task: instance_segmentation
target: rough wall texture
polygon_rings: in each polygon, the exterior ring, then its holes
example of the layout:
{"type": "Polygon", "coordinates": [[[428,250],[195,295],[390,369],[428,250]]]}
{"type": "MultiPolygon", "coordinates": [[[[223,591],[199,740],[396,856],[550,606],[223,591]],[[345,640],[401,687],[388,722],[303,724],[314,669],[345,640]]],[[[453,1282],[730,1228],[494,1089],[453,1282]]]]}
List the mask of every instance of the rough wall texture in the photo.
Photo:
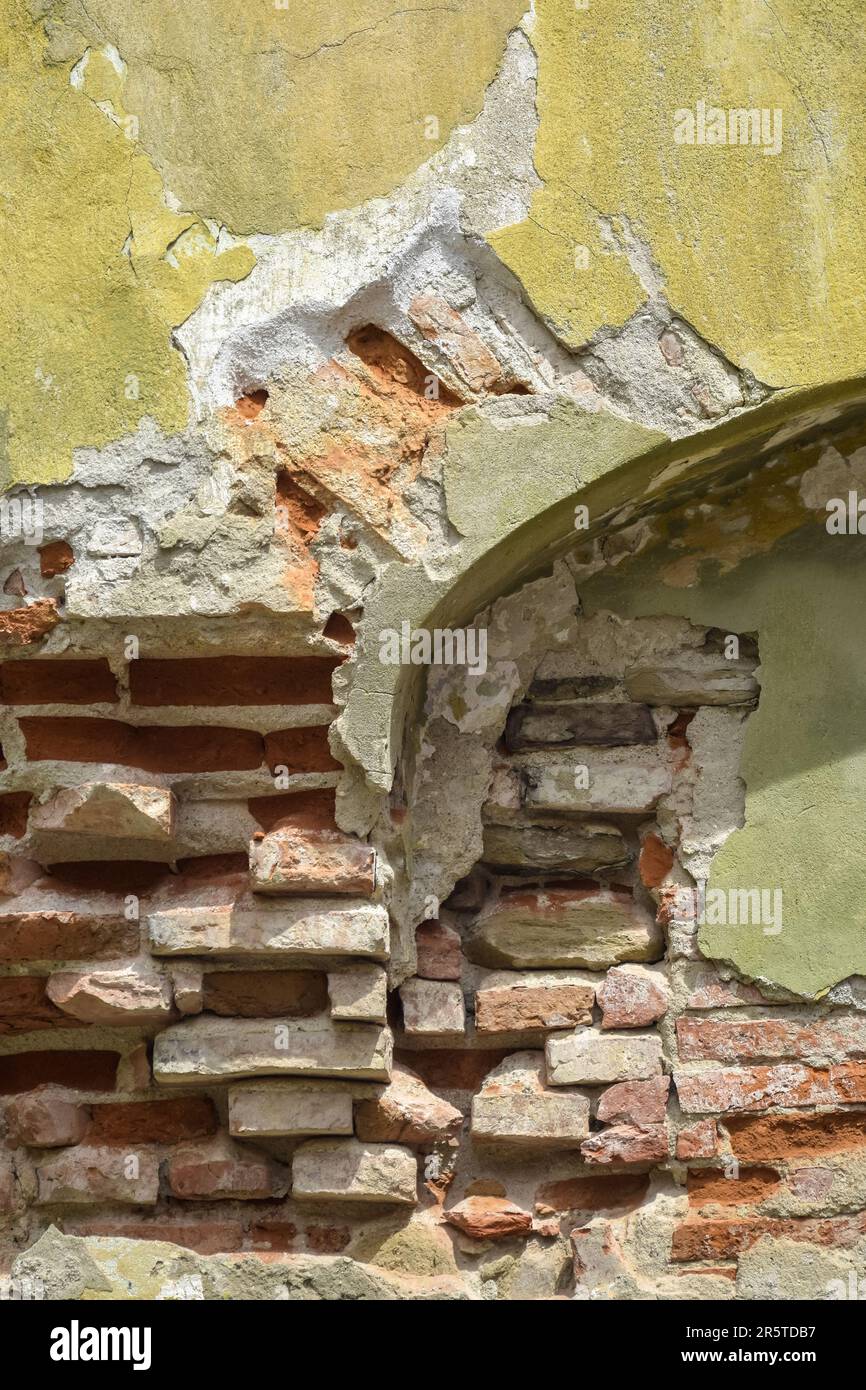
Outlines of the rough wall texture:
{"type": "Polygon", "coordinates": [[[863,565],[858,489],[866,486],[866,344],[862,321],[862,24],[854,0],[632,6],[466,0],[444,7],[343,0],[326,10],[282,1],[252,10],[209,2],[141,7],[124,0],[11,0],[1,52],[7,134],[0,373],[0,1274],[55,1298],[823,1298],[866,1265],[866,952],[864,948],[863,565]]]}

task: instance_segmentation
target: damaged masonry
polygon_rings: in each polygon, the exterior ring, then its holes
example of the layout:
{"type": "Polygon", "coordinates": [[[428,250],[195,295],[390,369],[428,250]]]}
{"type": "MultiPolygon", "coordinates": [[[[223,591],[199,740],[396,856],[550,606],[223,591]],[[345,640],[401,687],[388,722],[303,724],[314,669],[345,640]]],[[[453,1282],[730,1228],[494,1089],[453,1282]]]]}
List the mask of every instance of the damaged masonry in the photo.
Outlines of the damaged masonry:
{"type": "MultiPolygon", "coordinates": [[[[861,727],[866,673],[866,545],[858,521],[866,494],[866,311],[849,267],[862,263],[864,156],[860,91],[829,36],[808,31],[790,3],[730,32],[668,8],[461,0],[444,10],[343,3],[307,14],[275,4],[250,17],[222,0],[132,3],[12,0],[6,36],[12,134],[0,445],[0,1292],[18,1300],[740,1301],[845,1299],[866,1275],[866,757],[861,727]],[[734,118],[736,139],[709,140],[711,112],[734,118]]],[[[856,66],[866,55],[853,0],[836,17],[856,66]]]]}

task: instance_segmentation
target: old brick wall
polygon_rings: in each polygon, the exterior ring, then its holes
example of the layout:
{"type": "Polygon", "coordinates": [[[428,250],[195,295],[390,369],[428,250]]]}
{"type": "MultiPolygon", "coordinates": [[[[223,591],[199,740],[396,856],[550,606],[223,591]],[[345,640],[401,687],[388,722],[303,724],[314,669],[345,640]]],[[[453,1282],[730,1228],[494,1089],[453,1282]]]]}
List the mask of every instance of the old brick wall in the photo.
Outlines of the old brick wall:
{"type": "MultiPolygon", "coordinates": [[[[743,813],[739,762],[743,737],[759,696],[757,639],[668,620],[577,615],[554,649],[536,655],[522,693],[496,717],[484,803],[472,811],[482,850],[436,912],[415,929],[416,964],[389,974],[391,869],[378,847],[338,830],[333,807],[339,768],[327,749],[331,678],[341,655],[301,658],[222,654],[135,660],[22,656],[0,663],[7,717],[0,912],[0,1043],[3,1269],[52,1227],[69,1236],[167,1242],[200,1255],[350,1260],[418,1297],[731,1297],[740,1263],[764,1236],[846,1250],[866,1231],[861,1177],[866,1027],[856,986],[839,987],[818,1006],[744,982],[700,955],[695,887],[743,813]]],[[[443,791],[446,805],[462,795],[459,768],[443,791]]],[[[391,810],[395,829],[413,820],[410,804],[391,810]]]]}

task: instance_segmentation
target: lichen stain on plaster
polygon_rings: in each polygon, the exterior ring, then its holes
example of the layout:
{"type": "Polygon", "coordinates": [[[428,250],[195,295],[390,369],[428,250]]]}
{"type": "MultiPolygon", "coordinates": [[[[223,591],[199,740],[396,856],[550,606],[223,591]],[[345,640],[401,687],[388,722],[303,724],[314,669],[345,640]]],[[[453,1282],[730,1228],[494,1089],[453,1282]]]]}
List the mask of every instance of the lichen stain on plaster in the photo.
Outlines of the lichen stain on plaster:
{"type": "Polygon", "coordinates": [[[231,0],[151,0],[145,5],[123,0],[58,0],[50,10],[48,26],[55,57],[77,57],[86,45],[112,44],[128,64],[127,107],[140,117],[142,145],[181,204],[228,226],[235,234],[279,233],[297,226],[321,225],[327,213],[389,192],[444,144],[453,128],[474,121],[502,58],[509,31],[518,25],[526,0],[456,0],[437,4],[424,0],[338,0],[326,5],[290,0],[285,4],[238,5],[231,0]]]}
{"type": "Polygon", "coordinates": [[[241,245],[221,252],[210,229],[196,215],[175,213],[165,205],[161,178],[141,148],[119,124],[128,110],[121,100],[121,79],[113,63],[96,51],[87,55],[79,87],[69,81],[74,62],[50,63],[41,27],[30,22],[22,0],[14,0],[3,21],[5,139],[17,158],[4,164],[0,256],[16,273],[7,275],[0,310],[0,378],[5,384],[1,405],[8,413],[8,464],[0,483],[60,481],[69,474],[75,446],[100,446],[133,430],[146,414],[169,432],[188,424],[189,400],[184,358],[171,344],[170,332],[192,312],[213,280],[243,278],[254,265],[253,253],[241,245]]]}
{"type": "Polygon", "coordinates": [[[700,0],[635,0],[577,9],[572,0],[540,0],[529,36],[537,54],[540,122],[534,163],[545,186],[535,194],[527,221],[494,232],[490,239],[498,254],[520,278],[535,307],[568,344],[579,347],[604,326],[621,326],[647,296],[622,244],[632,235],[649,248],[675,310],[730,360],[772,387],[846,379],[866,367],[866,302],[859,286],[866,249],[866,137],[861,85],[866,53],[861,0],[720,0],[709,7],[700,0]],[[758,146],[675,144],[674,110],[695,107],[699,99],[725,109],[782,110],[782,146],[776,156],[758,146]],[[582,246],[588,255],[586,268],[579,268],[582,246]]]}

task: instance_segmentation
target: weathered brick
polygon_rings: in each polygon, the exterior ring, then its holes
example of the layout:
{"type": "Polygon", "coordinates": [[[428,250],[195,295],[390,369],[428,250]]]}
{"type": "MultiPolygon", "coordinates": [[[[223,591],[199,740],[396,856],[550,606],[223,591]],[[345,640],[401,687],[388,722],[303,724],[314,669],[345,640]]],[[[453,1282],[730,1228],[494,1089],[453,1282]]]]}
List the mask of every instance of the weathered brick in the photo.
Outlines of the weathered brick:
{"type": "Polygon", "coordinates": [[[353,1139],[340,1140],[314,1140],[303,1143],[295,1150],[292,1163],[292,1195],[295,1200],[372,1202],[414,1205],[417,1200],[417,1165],[414,1153],[408,1149],[386,1144],[363,1144],[353,1139]]]}
{"type": "Polygon", "coordinates": [[[218,1120],[212,1100],[204,1097],[183,1098],[125,1103],[98,1104],[91,1106],[87,1142],[99,1146],[134,1145],[152,1143],[176,1143],[209,1136],[217,1132],[218,1120]]]}
{"type": "Polygon", "coordinates": [[[627,960],[657,960],[663,953],[663,936],[650,915],[637,905],[629,893],[584,885],[552,887],[543,891],[518,891],[503,893],[497,905],[480,918],[472,929],[465,952],[476,964],[509,968],[582,967],[598,969],[627,960]]]}
{"type": "Polygon", "coordinates": [[[589,1133],[590,1104],[588,1098],[578,1090],[553,1089],[545,1083],[544,1058],[542,1052],[519,1052],[507,1058],[488,1075],[480,1092],[472,1099],[471,1134],[475,1140],[486,1144],[533,1145],[544,1148],[563,1147],[577,1148],[589,1133]]]}
{"type": "Polygon", "coordinates": [[[406,1034],[412,1036],[462,1037],[465,1030],[465,1013],[463,993],[459,984],[453,982],[424,980],[413,976],[401,986],[399,991],[403,1012],[403,1026],[406,1034]]]}
{"type": "Polygon", "coordinates": [[[60,1009],[83,1022],[116,1026],[143,1026],[166,1022],[172,1013],[172,994],[169,980],[146,967],[130,966],[121,970],[87,971],[63,971],[50,976],[47,988],[48,996],[60,1009]]]}
{"type": "Polygon", "coordinates": [[[817,1063],[866,1054],[866,1016],[855,1013],[841,1013],[805,1022],[802,1018],[783,1017],[755,1020],[678,1019],[677,1027],[679,1053],[682,1061],[703,1060],[737,1061],[742,1060],[784,1058],[801,1059],[817,1063]]]}
{"type": "Polygon", "coordinates": [[[507,1199],[494,1196],[473,1195],[466,1198],[443,1213],[445,1221],[473,1239],[482,1240],[493,1240],[529,1236],[532,1226],[532,1217],[507,1199]]]}
{"type": "Polygon", "coordinates": [[[63,540],[57,540],[38,547],[40,571],[43,578],[51,578],[66,572],[74,562],[74,553],[69,543],[63,540]]]}
{"type": "MultiPolygon", "coordinates": [[[[23,896],[0,903],[0,961],[12,963],[31,961],[106,959],[134,953],[138,946],[139,929],[136,923],[126,920],[121,907],[113,904],[100,911],[80,911],[21,907],[23,896]]],[[[32,895],[28,895],[27,902],[33,901],[32,895]]]]}
{"type": "Polygon", "coordinates": [[[291,775],[306,773],[341,771],[341,765],[332,755],[328,739],[328,727],[324,725],[315,727],[299,727],[270,732],[265,736],[264,743],[265,763],[273,774],[279,768],[286,768],[291,775]]]}
{"type": "Polygon", "coordinates": [[[580,746],[614,746],[656,743],[657,734],[651,711],[646,704],[618,702],[604,703],[545,703],[534,701],[517,707],[510,712],[506,726],[505,739],[507,750],[514,752],[551,748],[572,748],[580,746]]]}
{"type": "Polygon", "coordinates": [[[394,1065],[391,1081],[374,1097],[357,1101],[355,1105],[355,1129],[358,1139],[364,1141],[427,1145],[457,1136],[462,1126],[462,1112],[432,1093],[418,1075],[399,1063],[394,1065]]]}
{"type": "Polygon", "coordinates": [[[743,1007],[750,1004],[765,1005],[772,1002],[764,998],[756,987],[733,979],[724,980],[713,970],[704,964],[686,966],[685,981],[688,988],[684,1007],[689,1010],[705,1010],[730,1007],[743,1007]]]}
{"type": "Polygon", "coordinates": [[[194,963],[181,963],[171,967],[170,972],[174,1006],[183,1015],[193,1015],[202,1012],[204,1000],[204,979],[202,967],[194,963]]]}
{"type": "Polygon", "coordinates": [[[713,1114],[733,1111],[768,1110],[777,1107],[795,1108],[837,1104],[866,1098],[866,1064],[852,1063],[819,1070],[794,1062],[773,1065],[732,1068],[709,1068],[698,1072],[674,1071],[674,1080],[681,1108],[686,1114],[713,1114]]]}
{"type": "Polygon", "coordinates": [[[648,833],[642,841],[638,864],[640,878],[645,887],[652,889],[657,888],[669,874],[674,862],[674,854],[672,849],[653,833],[648,833]]]}
{"type": "Polygon", "coordinates": [[[58,790],[47,800],[34,807],[31,818],[31,831],[60,842],[72,835],[93,835],[108,839],[127,838],[163,846],[171,841],[175,826],[175,799],[170,789],[131,783],[111,783],[95,782],[58,790]]]}
{"type": "Polygon", "coordinates": [[[370,1024],[334,1024],[327,1015],[308,1019],[265,1020],[221,1019],[202,1015],[169,1027],[157,1036],[154,1044],[153,1065],[155,1079],[163,1084],[211,1081],[215,1079],[261,1075],[318,1075],[387,1081],[390,1072],[391,1044],[389,1030],[370,1024]]]}
{"type": "Polygon", "coordinates": [[[676,1139],[676,1157],[681,1160],[715,1157],[718,1147],[718,1139],[715,1119],[706,1119],[680,1130],[676,1139]]]}
{"type": "Polygon", "coordinates": [[[606,757],[604,749],[585,754],[584,761],[588,768],[588,786],[575,777],[575,758],[551,754],[542,761],[541,755],[522,769],[524,803],[529,813],[555,812],[627,814],[645,813],[653,810],[662,796],[671,792],[672,772],[657,756],[630,755],[626,758],[606,757]]]}
{"type": "Polygon", "coordinates": [[[208,907],[186,905],[152,911],[147,918],[152,950],[155,955],[253,956],[298,957],[348,955],[387,960],[389,945],[388,915],[381,906],[337,899],[302,900],[255,904],[251,899],[208,907]]]}
{"type": "Polygon", "coordinates": [[[537,1033],[552,1029],[563,1029],[591,1023],[595,992],[594,985],[573,974],[496,972],[487,976],[475,992],[475,1015],[476,1029],[479,1034],[512,1034],[537,1033]]]}
{"type": "Polygon", "coordinates": [[[372,895],[375,888],[376,853],[372,847],[347,836],[328,831],[302,832],[290,828],[273,831],[251,842],[249,854],[251,886],[255,892],[273,894],[350,894],[363,897],[372,895]]]}
{"type": "Polygon", "coordinates": [[[331,1017],[336,1020],[377,1022],[385,1024],[387,1009],[387,976],[383,967],[372,963],[357,963],[328,973],[328,989],[331,1017]]]}
{"type": "Polygon", "coordinates": [[[670,1085],[670,1077],[658,1076],[644,1081],[621,1082],[605,1090],[598,1101],[597,1117],[600,1122],[607,1124],[649,1125],[662,1123],[665,1119],[667,1099],[670,1085]]]}
{"type": "Polygon", "coordinates": [[[734,1170],[705,1169],[689,1171],[687,1185],[690,1206],[701,1207],[716,1205],[756,1205],[780,1190],[782,1184],[778,1173],[775,1169],[757,1166],[751,1167],[741,1166],[734,1170]]]}
{"type": "Polygon", "coordinates": [[[764,1236],[773,1236],[842,1250],[861,1240],[866,1228],[866,1214],[860,1213],[855,1216],[820,1219],[778,1219],[760,1216],[728,1220],[716,1220],[691,1217],[674,1228],[671,1250],[671,1261],[682,1262],[715,1259],[735,1259],[764,1236]]]}
{"type": "Polygon", "coordinates": [[[757,1163],[800,1159],[809,1156],[859,1150],[866,1146],[866,1128],[863,1112],[832,1112],[813,1115],[793,1115],[735,1116],[725,1120],[733,1153],[739,1161],[757,1163]]]}
{"type": "Polygon", "coordinates": [[[485,864],[495,869],[524,874],[540,872],[580,874],[594,872],[599,869],[628,862],[629,850],[622,833],[614,826],[601,822],[586,821],[573,824],[546,826],[489,824],[484,827],[482,858],[485,864]]]}
{"type": "Polygon", "coordinates": [[[167,1162],[167,1179],[170,1191],[176,1197],[188,1200],[253,1200],[283,1197],[289,1189],[288,1171],[268,1155],[244,1145],[237,1144],[221,1133],[214,1138],[173,1150],[167,1162]]]}
{"type": "Polygon", "coordinates": [[[580,1177],[561,1180],[542,1185],[536,1194],[536,1208],[539,1212],[552,1211],[563,1212],[572,1211],[632,1210],[641,1205],[649,1189],[649,1177],[643,1174],[629,1174],[598,1177],[580,1177]]]}
{"type": "Polygon", "coordinates": [[[652,1164],[664,1161],[668,1155],[668,1140],[665,1125],[617,1125],[591,1136],[581,1146],[581,1155],[587,1163],[652,1164]]]}
{"type": "Polygon", "coordinates": [[[47,1087],[18,1095],[5,1106],[5,1113],[10,1144],[44,1148],[61,1147],[80,1143],[88,1127],[88,1110],[75,1101],[73,1093],[58,1091],[47,1087]]]}
{"type": "Polygon", "coordinates": [[[646,1080],[661,1073],[662,1044],[659,1037],[652,1033],[603,1034],[591,1029],[549,1037],[546,1046],[547,1077],[550,1085],[606,1085],[619,1081],[646,1080]]]}
{"type": "Polygon", "coordinates": [[[631,698],[648,704],[681,707],[740,704],[756,700],[760,689],[754,675],[754,662],[744,659],[728,659],[713,653],[690,652],[684,661],[656,665],[632,666],[625,672],[625,684],[631,698]]]}
{"type": "Polygon", "coordinates": [[[435,980],[459,980],[461,976],[462,958],[460,935],[450,927],[435,919],[421,924],[416,928],[417,974],[420,978],[435,980]]]}
{"type": "Polygon", "coordinates": [[[223,971],[206,973],[203,980],[202,1006],[205,1011],[224,1016],[259,1018],[284,1017],[311,1017],[323,1011],[328,1004],[328,977],[324,972],[303,970],[261,971],[223,971]]]}
{"type": "Polygon", "coordinates": [[[155,1205],[158,1194],[158,1158],[151,1152],[143,1150],[132,1155],[117,1150],[80,1145],[61,1151],[37,1165],[38,1205],[91,1205],[106,1202],[137,1206],[155,1205]]]}
{"type": "Polygon", "coordinates": [[[230,1087],[229,1096],[229,1130],[236,1138],[261,1137],[329,1135],[351,1135],[353,1131],[352,1098],[350,1093],[334,1087],[314,1087],[308,1084],[272,1081],[263,1085],[230,1087]]]}
{"type": "Polygon", "coordinates": [[[655,1023],[665,1015],[670,1003],[670,987],[662,970],[650,970],[638,964],[628,964],[610,969],[597,993],[598,1002],[602,1010],[601,1029],[643,1027],[655,1023]]]}

